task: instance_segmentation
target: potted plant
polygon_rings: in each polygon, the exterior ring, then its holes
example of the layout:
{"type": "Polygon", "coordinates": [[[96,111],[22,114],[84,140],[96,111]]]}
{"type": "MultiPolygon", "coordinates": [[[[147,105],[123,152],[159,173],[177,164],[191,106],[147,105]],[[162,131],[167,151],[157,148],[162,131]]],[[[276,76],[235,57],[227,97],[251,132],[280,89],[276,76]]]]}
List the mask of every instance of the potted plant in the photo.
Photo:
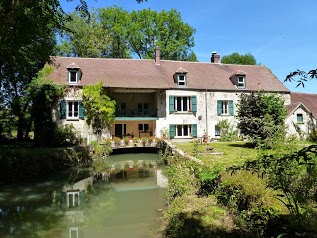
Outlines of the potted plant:
{"type": "Polygon", "coordinates": [[[130,138],[128,137],[124,137],[123,139],[125,146],[128,146],[129,144],[130,138]]]}
{"type": "Polygon", "coordinates": [[[133,137],[133,143],[135,147],[137,147],[139,142],[139,138],[137,137],[133,137]]]}

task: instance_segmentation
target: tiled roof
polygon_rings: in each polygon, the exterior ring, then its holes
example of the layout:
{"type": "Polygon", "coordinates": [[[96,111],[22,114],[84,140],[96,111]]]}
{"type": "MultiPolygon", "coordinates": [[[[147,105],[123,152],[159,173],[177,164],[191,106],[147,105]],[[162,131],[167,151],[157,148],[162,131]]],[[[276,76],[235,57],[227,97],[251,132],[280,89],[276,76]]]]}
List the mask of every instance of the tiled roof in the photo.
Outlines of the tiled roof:
{"type": "Polygon", "coordinates": [[[291,114],[294,110],[294,109],[298,107],[301,103],[290,103],[292,104],[285,105],[285,107],[287,110],[288,114],[291,114]]]}
{"type": "Polygon", "coordinates": [[[317,94],[310,94],[304,93],[292,92],[291,95],[291,103],[297,103],[301,102],[308,108],[310,112],[312,112],[313,115],[316,119],[317,117],[317,94]]]}
{"type": "Polygon", "coordinates": [[[177,61],[161,60],[160,65],[156,65],[154,60],[120,59],[77,58],[67,57],[55,57],[56,70],[53,71],[51,77],[55,82],[65,84],[67,83],[67,67],[73,63],[80,67],[83,75],[78,85],[87,85],[102,81],[106,87],[123,88],[145,88],[168,89],[177,87],[172,76],[181,68],[187,70],[187,89],[224,90],[232,91],[230,90],[241,91],[230,81],[230,76],[239,71],[245,72],[246,76],[246,91],[254,91],[263,90],[267,91],[290,92],[277,78],[269,69],[264,66],[236,65],[177,61]]]}

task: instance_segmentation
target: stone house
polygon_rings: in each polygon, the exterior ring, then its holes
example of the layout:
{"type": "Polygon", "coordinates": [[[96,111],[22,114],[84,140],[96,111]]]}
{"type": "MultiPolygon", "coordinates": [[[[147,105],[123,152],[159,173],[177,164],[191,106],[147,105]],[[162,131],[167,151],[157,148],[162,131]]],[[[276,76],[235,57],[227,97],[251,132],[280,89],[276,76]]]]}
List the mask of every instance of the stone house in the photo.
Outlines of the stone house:
{"type": "Polygon", "coordinates": [[[67,124],[72,123],[84,137],[91,141],[95,136],[85,122],[84,110],[81,95],[82,87],[102,81],[108,95],[117,102],[117,109],[115,121],[110,130],[104,134],[104,137],[111,137],[134,136],[138,137],[151,136],[161,137],[165,134],[172,138],[184,138],[201,137],[206,134],[210,139],[221,136],[216,124],[225,118],[234,125],[236,121],[235,116],[240,93],[245,93],[262,91],[278,93],[284,97],[286,104],[290,104],[290,92],[266,66],[252,65],[232,65],[220,63],[220,55],[213,52],[210,62],[189,62],[165,60],[160,60],[160,50],[156,47],[155,58],[151,60],[83,58],[55,57],[55,68],[50,77],[54,82],[68,85],[68,91],[55,112],[57,124],[67,124]]]}
{"type": "Polygon", "coordinates": [[[291,97],[291,103],[285,106],[288,112],[288,115],[286,119],[286,124],[288,127],[288,134],[298,135],[303,138],[304,138],[312,132],[316,131],[317,123],[317,94],[312,94],[292,92],[290,95],[291,97]]]}

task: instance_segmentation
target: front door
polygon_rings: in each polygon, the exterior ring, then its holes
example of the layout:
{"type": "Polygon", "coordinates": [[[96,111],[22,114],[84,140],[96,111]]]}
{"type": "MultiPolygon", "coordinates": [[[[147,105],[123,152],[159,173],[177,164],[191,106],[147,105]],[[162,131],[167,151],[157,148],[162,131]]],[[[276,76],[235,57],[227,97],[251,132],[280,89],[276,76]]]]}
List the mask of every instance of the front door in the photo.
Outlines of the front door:
{"type": "Polygon", "coordinates": [[[118,137],[122,137],[126,135],[126,124],[115,124],[115,136],[118,137]]]}

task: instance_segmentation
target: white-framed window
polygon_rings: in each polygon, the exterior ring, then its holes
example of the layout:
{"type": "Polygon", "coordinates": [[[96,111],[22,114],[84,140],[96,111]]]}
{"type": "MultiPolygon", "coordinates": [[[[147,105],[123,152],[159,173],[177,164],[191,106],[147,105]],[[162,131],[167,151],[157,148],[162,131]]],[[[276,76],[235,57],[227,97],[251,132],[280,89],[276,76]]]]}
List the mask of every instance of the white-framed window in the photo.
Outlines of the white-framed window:
{"type": "Polygon", "coordinates": [[[191,98],[192,97],[186,97],[188,96],[182,97],[175,96],[174,99],[175,111],[181,112],[185,112],[192,111],[191,98]]]}
{"type": "Polygon", "coordinates": [[[78,70],[68,70],[68,83],[71,84],[78,84],[78,70]]]}
{"type": "Polygon", "coordinates": [[[76,207],[80,205],[80,200],[79,191],[68,191],[67,194],[67,207],[76,207]]]}
{"type": "Polygon", "coordinates": [[[240,88],[245,88],[245,76],[237,76],[237,87],[240,88]]]}
{"type": "Polygon", "coordinates": [[[221,105],[222,115],[228,115],[229,113],[229,101],[225,100],[223,101],[221,101],[221,105]]]}
{"type": "Polygon", "coordinates": [[[177,77],[177,86],[184,87],[187,85],[186,82],[186,74],[178,74],[177,77]]]}
{"type": "Polygon", "coordinates": [[[66,116],[67,114],[67,119],[78,119],[79,117],[79,102],[77,101],[67,101],[67,109],[66,116]]]}
{"type": "Polygon", "coordinates": [[[70,227],[69,230],[69,238],[78,238],[79,236],[79,228],[77,227],[70,227]]]}
{"type": "Polygon", "coordinates": [[[187,137],[191,136],[192,132],[192,125],[175,125],[175,136],[178,137],[187,137]]]}

